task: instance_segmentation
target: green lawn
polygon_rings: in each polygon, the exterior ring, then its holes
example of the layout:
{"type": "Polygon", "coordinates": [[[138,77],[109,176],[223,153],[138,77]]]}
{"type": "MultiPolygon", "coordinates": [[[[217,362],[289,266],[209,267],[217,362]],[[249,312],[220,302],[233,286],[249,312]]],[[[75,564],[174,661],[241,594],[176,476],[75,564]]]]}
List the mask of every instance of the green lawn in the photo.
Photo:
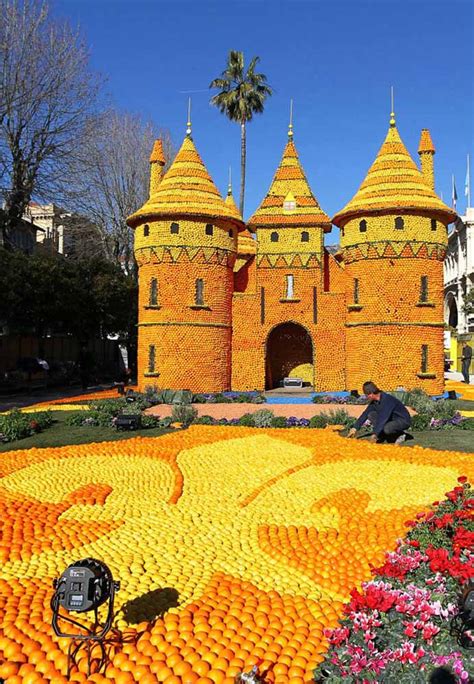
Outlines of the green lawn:
{"type": "Polygon", "coordinates": [[[435,430],[415,431],[411,432],[414,438],[403,445],[408,447],[419,446],[440,450],[458,451],[474,453],[474,431],[470,430],[454,429],[452,430],[435,430]]]}
{"type": "MultiPolygon", "coordinates": [[[[74,444],[79,444],[126,439],[137,436],[155,437],[165,434],[173,430],[160,428],[131,431],[118,431],[114,428],[69,426],[66,422],[67,417],[72,414],[68,410],[52,412],[54,419],[53,425],[45,431],[22,440],[0,444],[0,452],[20,449],[52,447],[74,444]]],[[[448,430],[412,432],[414,440],[406,442],[404,446],[412,447],[416,445],[441,450],[470,452],[474,453],[474,431],[455,429],[448,430]]],[[[470,405],[461,408],[474,411],[474,402],[458,402],[470,405]]]]}
{"type": "Polygon", "coordinates": [[[173,430],[160,428],[131,431],[119,431],[114,428],[70,426],[66,422],[67,417],[73,412],[65,411],[52,411],[54,421],[53,425],[42,432],[18,441],[5,443],[0,443],[0,452],[21,449],[52,447],[74,444],[79,444],[127,439],[137,436],[145,436],[150,437],[159,436],[173,430]]]}

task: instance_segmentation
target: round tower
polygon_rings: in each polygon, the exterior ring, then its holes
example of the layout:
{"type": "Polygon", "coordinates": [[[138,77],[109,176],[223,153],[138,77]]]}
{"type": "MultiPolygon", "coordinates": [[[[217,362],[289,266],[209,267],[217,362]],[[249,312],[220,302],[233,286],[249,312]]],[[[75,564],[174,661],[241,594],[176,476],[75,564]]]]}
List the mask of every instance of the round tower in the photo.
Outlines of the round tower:
{"type": "Polygon", "coordinates": [[[430,394],[442,393],[444,385],[443,318],[443,262],[447,245],[447,225],[454,220],[456,214],[435,195],[432,163],[434,150],[427,130],[422,135],[422,145],[426,159],[421,173],[401,140],[392,112],[388,134],[355,197],[332,220],[341,229],[341,242],[346,276],[347,388],[360,388],[364,380],[371,379],[388,391],[402,385],[406,388],[420,387],[430,394]]]}
{"type": "Polygon", "coordinates": [[[223,201],[196,149],[189,131],[172,165],[162,179],[159,172],[164,162],[160,146],[155,145],[151,158],[150,196],[145,204],[126,221],[135,231],[134,249],[139,272],[138,368],[138,384],[140,388],[150,385],[174,389],[189,389],[195,392],[215,392],[230,389],[233,273],[239,231],[243,229],[243,223],[236,208],[223,201]]]}

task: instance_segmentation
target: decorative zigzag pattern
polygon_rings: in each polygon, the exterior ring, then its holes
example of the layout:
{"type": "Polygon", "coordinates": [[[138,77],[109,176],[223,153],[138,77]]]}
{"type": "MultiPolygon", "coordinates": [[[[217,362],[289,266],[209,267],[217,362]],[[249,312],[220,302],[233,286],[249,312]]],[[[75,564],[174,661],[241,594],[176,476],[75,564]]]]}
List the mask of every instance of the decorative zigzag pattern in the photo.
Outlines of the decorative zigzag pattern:
{"type": "Polygon", "coordinates": [[[235,260],[235,253],[217,248],[211,247],[202,247],[172,246],[168,245],[145,248],[136,251],[135,255],[137,262],[140,266],[151,263],[181,263],[190,262],[206,264],[215,264],[232,267],[235,260]]]}
{"type": "Polygon", "coordinates": [[[306,254],[296,253],[288,253],[284,254],[261,254],[257,256],[257,266],[260,268],[321,268],[321,261],[317,254],[311,253],[306,254]]]}
{"type": "Polygon", "coordinates": [[[368,259],[391,258],[428,258],[443,261],[446,254],[446,246],[438,243],[417,242],[409,241],[380,241],[371,243],[361,243],[357,245],[347,247],[342,250],[344,262],[349,263],[360,260],[368,259]]]}

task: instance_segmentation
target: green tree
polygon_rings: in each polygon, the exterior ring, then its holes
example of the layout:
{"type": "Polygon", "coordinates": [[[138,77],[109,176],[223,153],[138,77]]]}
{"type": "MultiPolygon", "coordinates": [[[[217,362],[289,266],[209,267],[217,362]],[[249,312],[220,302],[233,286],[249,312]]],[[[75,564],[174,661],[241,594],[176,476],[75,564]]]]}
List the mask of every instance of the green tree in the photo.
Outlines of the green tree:
{"type": "Polygon", "coordinates": [[[137,308],[137,287],[132,277],[125,274],[119,266],[101,258],[70,260],[58,255],[36,254],[29,256],[17,251],[10,252],[0,247],[0,289],[4,294],[0,299],[0,325],[6,325],[11,332],[36,334],[41,342],[45,335],[52,332],[71,333],[82,345],[94,337],[103,337],[111,333],[117,333],[133,347],[136,334],[137,308]]]}
{"type": "Polygon", "coordinates": [[[467,316],[474,314],[474,286],[472,286],[467,294],[464,299],[463,311],[467,316]]]}
{"type": "Polygon", "coordinates": [[[239,206],[241,215],[243,216],[244,206],[246,159],[246,123],[252,120],[254,114],[263,112],[266,98],[273,94],[273,89],[268,85],[266,76],[262,73],[256,73],[255,69],[261,58],[254,56],[245,72],[244,57],[242,52],[230,50],[226,67],[220,76],[212,81],[209,87],[213,89],[219,89],[218,93],[211,98],[210,102],[214,105],[232,121],[238,122],[241,127],[241,177],[239,206]]]}

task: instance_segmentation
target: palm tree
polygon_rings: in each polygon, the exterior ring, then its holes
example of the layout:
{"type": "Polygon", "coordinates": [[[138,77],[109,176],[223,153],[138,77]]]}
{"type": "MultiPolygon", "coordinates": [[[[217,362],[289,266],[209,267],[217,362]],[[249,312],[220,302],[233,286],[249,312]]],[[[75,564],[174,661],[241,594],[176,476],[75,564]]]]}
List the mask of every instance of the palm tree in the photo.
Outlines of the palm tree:
{"type": "Polygon", "coordinates": [[[219,77],[213,80],[209,87],[219,89],[218,93],[211,98],[210,103],[214,105],[232,121],[238,121],[241,126],[241,165],[240,212],[243,217],[244,203],[246,159],[246,123],[252,120],[254,114],[263,112],[266,98],[273,94],[273,89],[266,83],[267,79],[264,74],[254,72],[260,58],[254,56],[245,73],[243,52],[231,50],[229,53],[226,68],[219,77]]]}

